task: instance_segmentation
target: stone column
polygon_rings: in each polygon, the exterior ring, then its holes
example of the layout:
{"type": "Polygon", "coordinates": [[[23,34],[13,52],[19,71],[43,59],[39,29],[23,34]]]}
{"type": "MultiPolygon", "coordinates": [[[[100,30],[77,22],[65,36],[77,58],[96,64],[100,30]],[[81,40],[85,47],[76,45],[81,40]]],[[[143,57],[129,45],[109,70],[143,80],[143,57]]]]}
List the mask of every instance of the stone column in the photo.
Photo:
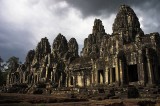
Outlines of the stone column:
{"type": "Polygon", "coordinates": [[[51,79],[50,79],[52,83],[53,74],[53,71],[51,71],[51,79]]]}
{"type": "Polygon", "coordinates": [[[34,74],[34,79],[33,83],[36,83],[35,75],[34,74]]]}
{"type": "Polygon", "coordinates": [[[45,77],[47,81],[48,79],[48,67],[46,67],[46,74],[45,77]]]}
{"type": "Polygon", "coordinates": [[[76,73],[74,81],[75,81],[74,87],[76,87],[78,85],[77,82],[77,73],[76,73]]]}
{"type": "Polygon", "coordinates": [[[98,70],[95,71],[96,75],[95,73],[95,78],[96,84],[99,84],[99,77],[100,77],[98,73],[98,70]]]}
{"type": "Polygon", "coordinates": [[[88,75],[86,78],[86,86],[89,86],[90,84],[90,77],[88,75]]]}
{"type": "Polygon", "coordinates": [[[123,85],[123,81],[124,83],[123,78],[124,72],[123,74],[124,70],[124,65],[122,61],[123,60],[118,60],[121,61],[119,63],[120,67],[119,65],[120,71],[119,69],[120,73],[119,72],[120,76],[120,84],[123,85]]]}
{"type": "Polygon", "coordinates": [[[152,66],[152,62],[150,60],[148,56],[147,55],[147,59],[148,73],[148,83],[150,84],[154,84],[154,76],[153,71],[154,71],[152,66]]]}
{"type": "Polygon", "coordinates": [[[37,73],[37,84],[39,81],[39,73],[37,73]]]}
{"type": "MultiPolygon", "coordinates": [[[[66,80],[65,87],[68,87],[68,73],[66,73],[66,80]]],[[[52,73],[51,72],[51,74],[52,74],[52,73]]]]}
{"type": "Polygon", "coordinates": [[[95,81],[96,77],[95,74],[95,70],[93,70],[92,75],[92,84],[95,84],[96,83],[96,79],[95,81]]]}
{"type": "Polygon", "coordinates": [[[110,83],[110,69],[108,67],[108,86],[110,83]]]}
{"type": "Polygon", "coordinates": [[[23,83],[26,83],[25,75],[26,73],[24,71],[23,76],[23,83]]]}
{"type": "Polygon", "coordinates": [[[145,85],[146,83],[145,77],[147,77],[145,72],[146,68],[145,69],[146,61],[143,60],[145,60],[144,56],[144,52],[143,54],[142,50],[139,50],[138,62],[137,66],[138,72],[138,76],[139,84],[141,85],[145,85]]]}
{"type": "Polygon", "coordinates": [[[91,69],[91,73],[90,76],[91,74],[90,79],[90,85],[94,84],[93,83],[93,71],[91,69]]]}
{"type": "Polygon", "coordinates": [[[9,85],[10,83],[10,79],[9,75],[11,74],[7,74],[6,85],[9,85]]]}
{"type": "Polygon", "coordinates": [[[109,73],[108,67],[106,67],[105,76],[105,82],[108,86],[109,82],[109,78],[108,71],[109,73]]]}
{"type": "Polygon", "coordinates": [[[98,84],[98,74],[96,65],[95,64],[94,71],[94,83],[98,84]]]}
{"type": "Polygon", "coordinates": [[[77,77],[77,80],[78,84],[77,82],[78,86],[81,86],[81,78],[80,73],[77,77]]]}
{"type": "Polygon", "coordinates": [[[112,73],[112,68],[110,68],[109,72],[110,70],[110,84],[112,84],[113,80],[112,76],[113,78],[112,73]]]}
{"type": "Polygon", "coordinates": [[[54,68],[53,67],[53,71],[52,76],[53,74],[52,78],[53,76],[52,81],[56,82],[55,81],[55,73],[56,69],[54,68]]]}
{"type": "Polygon", "coordinates": [[[71,82],[70,84],[71,80],[71,74],[68,79],[68,87],[71,87],[71,82]]]}
{"type": "Polygon", "coordinates": [[[61,87],[62,85],[61,80],[62,82],[62,74],[61,74],[58,82],[58,86],[61,87]]]}
{"type": "Polygon", "coordinates": [[[117,57],[116,56],[115,62],[116,60],[116,65],[115,69],[116,73],[115,71],[116,76],[114,77],[116,77],[116,81],[119,86],[119,61],[117,57]]]}
{"type": "Polygon", "coordinates": [[[85,88],[86,84],[86,79],[87,81],[85,73],[83,73],[83,85],[85,88]]]}
{"type": "Polygon", "coordinates": [[[106,73],[105,69],[103,69],[103,73],[102,78],[103,76],[102,81],[102,83],[105,84],[106,80],[106,73]]]}

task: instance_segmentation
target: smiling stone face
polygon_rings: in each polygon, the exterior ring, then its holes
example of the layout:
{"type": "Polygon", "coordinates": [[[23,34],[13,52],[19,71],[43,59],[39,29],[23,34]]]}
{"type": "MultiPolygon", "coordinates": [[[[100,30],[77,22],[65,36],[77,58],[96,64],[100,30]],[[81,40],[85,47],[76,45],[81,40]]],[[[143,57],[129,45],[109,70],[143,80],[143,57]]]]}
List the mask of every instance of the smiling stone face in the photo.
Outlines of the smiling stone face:
{"type": "Polygon", "coordinates": [[[130,6],[125,5],[121,5],[119,9],[119,12],[117,14],[115,21],[114,21],[112,29],[113,29],[113,33],[123,33],[124,37],[124,41],[127,43],[132,42],[130,41],[134,41],[136,34],[139,34],[137,33],[141,32],[140,24],[139,20],[136,15],[132,8],[128,7],[130,6]]]}

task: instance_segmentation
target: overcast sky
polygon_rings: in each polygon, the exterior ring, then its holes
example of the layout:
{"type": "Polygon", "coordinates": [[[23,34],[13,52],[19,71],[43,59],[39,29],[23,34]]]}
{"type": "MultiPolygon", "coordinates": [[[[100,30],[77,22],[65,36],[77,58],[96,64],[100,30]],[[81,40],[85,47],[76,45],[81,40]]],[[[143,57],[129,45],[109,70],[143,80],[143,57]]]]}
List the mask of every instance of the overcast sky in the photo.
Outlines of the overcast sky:
{"type": "Polygon", "coordinates": [[[102,21],[104,26],[107,33],[112,34],[112,25],[116,16],[118,9],[121,4],[126,4],[132,7],[139,18],[141,25],[142,30],[146,33],[156,32],[160,32],[160,4],[159,0],[0,0],[0,56],[5,60],[12,56],[18,56],[23,63],[27,53],[30,49],[34,49],[42,37],[47,37],[52,45],[54,38],[60,33],[64,35],[68,40],[72,37],[76,38],[81,50],[83,46],[83,40],[92,32],[92,28],[93,24],[95,18],[100,18],[102,21]]]}

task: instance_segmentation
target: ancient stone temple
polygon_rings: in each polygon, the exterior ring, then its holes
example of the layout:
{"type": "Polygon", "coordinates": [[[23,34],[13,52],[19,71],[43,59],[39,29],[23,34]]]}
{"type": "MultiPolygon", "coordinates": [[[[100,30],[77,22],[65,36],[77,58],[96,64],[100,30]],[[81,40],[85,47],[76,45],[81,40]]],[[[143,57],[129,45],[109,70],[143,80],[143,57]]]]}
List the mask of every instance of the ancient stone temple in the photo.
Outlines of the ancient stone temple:
{"type": "Polygon", "coordinates": [[[121,5],[119,9],[113,24],[113,32],[111,35],[106,33],[102,21],[99,19],[95,19],[92,31],[84,41],[84,46],[79,56],[78,51],[78,44],[75,38],[71,38],[68,42],[63,34],[58,34],[58,35],[53,42],[52,47],[47,38],[42,38],[35,49],[28,52],[25,63],[17,68],[12,70],[8,75],[7,85],[11,86],[15,84],[28,84],[28,89],[40,83],[46,84],[50,84],[50,87],[57,88],[68,87],[72,87],[76,88],[81,87],[93,87],[98,85],[113,86],[119,86],[132,85],[141,86],[156,85],[160,84],[160,38],[159,33],[155,33],[145,34],[140,27],[140,23],[138,18],[133,10],[129,6],[125,5],[121,5]]]}

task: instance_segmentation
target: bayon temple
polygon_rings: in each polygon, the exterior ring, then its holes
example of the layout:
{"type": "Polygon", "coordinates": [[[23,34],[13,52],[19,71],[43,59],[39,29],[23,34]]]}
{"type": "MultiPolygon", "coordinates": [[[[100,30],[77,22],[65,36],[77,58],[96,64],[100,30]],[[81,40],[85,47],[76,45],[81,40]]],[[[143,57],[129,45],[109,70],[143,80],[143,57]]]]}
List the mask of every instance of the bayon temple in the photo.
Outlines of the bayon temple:
{"type": "Polygon", "coordinates": [[[7,86],[12,86],[16,84],[27,84],[28,90],[34,86],[38,84],[48,84],[49,87],[56,88],[71,88],[92,87],[96,86],[103,85],[107,87],[112,86],[120,87],[128,85],[143,86],[152,86],[160,84],[160,38],[159,33],[156,32],[148,34],[144,34],[143,30],[140,27],[140,23],[138,18],[132,8],[126,5],[121,5],[119,9],[113,24],[113,34],[106,34],[102,21],[99,19],[95,19],[92,31],[84,41],[84,46],[79,54],[78,44],[75,38],[71,38],[68,42],[63,34],[59,34],[54,40],[52,46],[46,37],[41,39],[41,40],[37,45],[36,49],[29,51],[26,57],[25,63],[20,65],[15,65],[15,68],[8,74],[7,79],[7,86]]]}

